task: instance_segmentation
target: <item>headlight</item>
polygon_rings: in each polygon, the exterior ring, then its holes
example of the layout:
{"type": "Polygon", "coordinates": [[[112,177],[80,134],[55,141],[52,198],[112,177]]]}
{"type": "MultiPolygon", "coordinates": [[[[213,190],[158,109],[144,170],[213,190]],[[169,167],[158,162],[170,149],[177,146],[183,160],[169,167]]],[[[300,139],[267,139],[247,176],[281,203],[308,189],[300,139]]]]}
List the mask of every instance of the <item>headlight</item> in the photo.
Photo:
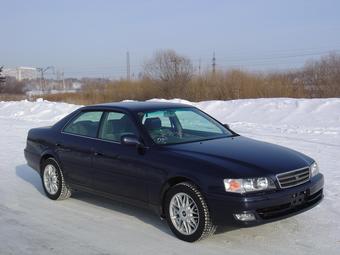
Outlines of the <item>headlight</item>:
{"type": "Polygon", "coordinates": [[[264,177],[259,177],[261,178],[257,178],[237,179],[224,179],[224,184],[226,192],[242,193],[258,191],[274,189],[275,185],[271,179],[264,177]]]}
{"type": "Polygon", "coordinates": [[[311,176],[312,177],[316,176],[319,172],[319,170],[318,166],[316,162],[315,162],[310,166],[310,170],[311,176]]]}

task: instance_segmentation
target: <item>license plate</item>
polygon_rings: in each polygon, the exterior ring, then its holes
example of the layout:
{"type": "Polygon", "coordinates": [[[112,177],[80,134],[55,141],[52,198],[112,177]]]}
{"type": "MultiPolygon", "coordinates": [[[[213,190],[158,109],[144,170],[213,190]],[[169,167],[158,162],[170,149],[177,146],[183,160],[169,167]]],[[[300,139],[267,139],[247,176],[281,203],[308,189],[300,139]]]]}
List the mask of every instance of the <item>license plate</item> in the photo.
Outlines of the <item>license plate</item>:
{"type": "Polygon", "coordinates": [[[291,197],[291,204],[293,207],[298,206],[304,203],[307,195],[307,191],[300,191],[302,192],[294,193],[291,197]]]}

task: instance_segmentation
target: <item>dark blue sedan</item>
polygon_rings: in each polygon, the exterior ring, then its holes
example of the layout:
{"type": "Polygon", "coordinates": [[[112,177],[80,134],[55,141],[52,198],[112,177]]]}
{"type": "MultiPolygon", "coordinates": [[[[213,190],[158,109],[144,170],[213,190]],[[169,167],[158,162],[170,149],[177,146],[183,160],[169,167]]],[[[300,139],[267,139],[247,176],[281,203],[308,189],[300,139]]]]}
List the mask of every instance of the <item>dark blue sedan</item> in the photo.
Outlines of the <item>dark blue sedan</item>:
{"type": "Polygon", "coordinates": [[[250,139],[237,134],[228,127],[196,108],[188,105],[156,102],[123,102],[82,107],[50,127],[34,128],[29,131],[25,151],[25,156],[29,165],[41,175],[43,186],[47,196],[54,200],[66,199],[76,190],[87,191],[117,200],[153,209],[162,217],[166,219],[173,233],[182,240],[192,242],[213,234],[217,225],[253,226],[284,218],[310,209],[322,200],[324,180],[315,161],[302,153],[280,146],[250,139]]]}

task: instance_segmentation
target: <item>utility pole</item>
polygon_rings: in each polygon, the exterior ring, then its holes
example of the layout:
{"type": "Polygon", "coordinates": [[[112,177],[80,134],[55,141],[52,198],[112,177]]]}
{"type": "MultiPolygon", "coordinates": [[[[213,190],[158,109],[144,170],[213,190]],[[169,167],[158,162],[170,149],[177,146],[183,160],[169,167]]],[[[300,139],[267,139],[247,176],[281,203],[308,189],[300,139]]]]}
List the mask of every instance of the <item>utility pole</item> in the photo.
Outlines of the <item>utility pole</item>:
{"type": "Polygon", "coordinates": [[[213,52],[212,65],[212,70],[213,74],[215,74],[216,68],[216,64],[215,51],[213,52]]]}
{"type": "Polygon", "coordinates": [[[126,76],[127,74],[126,79],[129,81],[131,77],[130,76],[130,55],[128,50],[126,53],[126,76]]]}
{"type": "Polygon", "coordinates": [[[60,85],[59,89],[61,88],[64,92],[65,90],[65,86],[64,75],[64,71],[57,70],[56,73],[56,78],[58,82],[60,85]]]}
{"type": "Polygon", "coordinates": [[[64,72],[64,68],[61,73],[62,77],[62,82],[64,93],[66,89],[65,84],[64,72]]]}
{"type": "Polygon", "coordinates": [[[198,71],[200,77],[201,75],[201,57],[199,60],[198,71]]]}

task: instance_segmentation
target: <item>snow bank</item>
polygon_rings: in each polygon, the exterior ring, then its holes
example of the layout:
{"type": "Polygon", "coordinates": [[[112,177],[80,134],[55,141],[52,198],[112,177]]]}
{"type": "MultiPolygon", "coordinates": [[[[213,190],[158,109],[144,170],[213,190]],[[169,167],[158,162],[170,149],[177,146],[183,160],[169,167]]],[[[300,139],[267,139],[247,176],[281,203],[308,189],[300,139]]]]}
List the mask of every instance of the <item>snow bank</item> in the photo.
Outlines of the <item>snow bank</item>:
{"type": "MultiPolygon", "coordinates": [[[[340,131],[340,98],[314,99],[302,99],[280,98],[262,98],[260,99],[247,99],[224,101],[206,101],[194,103],[180,99],[168,100],[174,102],[190,104],[199,108],[213,116],[222,122],[231,124],[231,126],[252,126],[253,124],[260,125],[264,127],[275,127],[287,132],[294,132],[299,129],[299,132],[307,132],[333,134],[338,134],[340,131]]],[[[160,99],[154,99],[151,101],[167,101],[160,99]]]]}
{"type": "Polygon", "coordinates": [[[339,219],[340,211],[340,165],[338,160],[340,153],[340,99],[259,99],[224,101],[210,101],[193,103],[178,99],[169,100],[195,105],[225,123],[229,123],[235,131],[246,136],[282,145],[302,152],[314,158],[319,164],[321,171],[325,177],[325,199],[320,205],[306,212],[284,220],[252,228],[240,229],[218,229],[219,233],[199,243],[190,244],[177,240],[171,233],[165,222],[161,222],[156,215],[144,210],[81,193],[76,193],[68,200],[56,202],[44,197],[40,176],[27,166],[23,154],[28,130],[34,127],[51,124],[80,106],[63,103],[56,103],[40,100],[33,102],[24,101],[14,102],[0,102],[0,141],[3,146],[0,152],[0,254],[75,254],[195,254],[199,255],[214,254],[231,254],[268,255],[277,254],[292,255],[313,254],[339,255],[340,246],[340,223],[339,219]]]}
{"type": "Polygon", "coordinates": [[[81,106],[71,104],[63,103],[51,102],[41,99],[37,99],[34,103],[27,100],[6,102],[2,101],[0,103],[0,118],[12,119],[32,121],[39,122],[50,121],[54,122],[60,119],[81,106]]]}
{"type": "MultiPolygon", "coordinates": [[[[268,128],[275,129],[280,132],[288,133],[291,132],[325,134],[340,134],[340,99],[336,98],[328,99],[301,99],[279,98],[269,98],[267,99],[248,99],[224,101],[205,101],[195,103],[180,99],[165,100],[163,99],[153,99],[149,101],[164,101],[184,103],[193,105],[205,111],[224,123],[230,124],[233,128],[244,127],[252,128],[255,124],[257,128],[268,128]]],[[[71,104],[51,102],[39,99],[35,102],[30,102],[26,100],[14,102],[0,102],[0,118],[5,118],[25,120],[40,122],[45,121],[56,121],[81,106],[71,104]]]]}

